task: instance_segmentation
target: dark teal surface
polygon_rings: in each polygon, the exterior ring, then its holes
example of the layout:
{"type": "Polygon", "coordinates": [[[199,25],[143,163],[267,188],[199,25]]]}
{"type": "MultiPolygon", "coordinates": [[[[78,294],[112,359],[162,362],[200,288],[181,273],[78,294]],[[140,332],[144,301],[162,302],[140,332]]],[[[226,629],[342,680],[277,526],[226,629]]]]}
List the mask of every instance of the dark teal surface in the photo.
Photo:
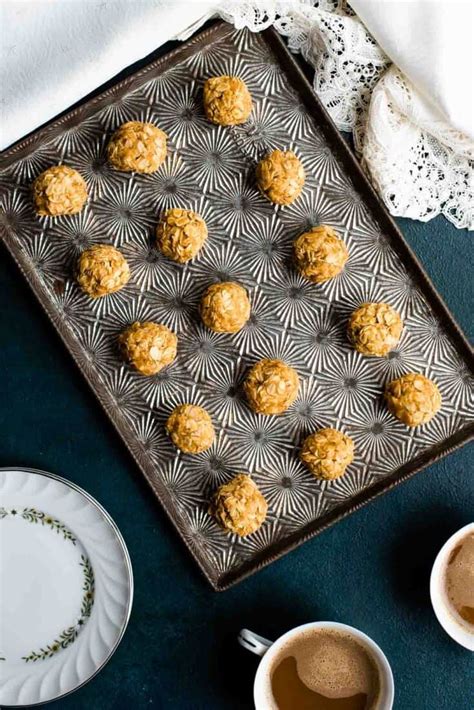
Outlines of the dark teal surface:
{"type": "MultiPolygon", "coordinates": [[[[222,594],[212,591],[172,529],[139,472],[3,247],[0,251],[1,346],[0,351],[0,466],[21,465],[52,471],[77,483],[98,499],[115,519],[129,548],[135,575],[135,600],[128,630],[119,649],[100,675],[76,693],[47,707],[69,710],[98,710],[155,708],[197,710],[252,708],[252,683],[258,660],[237,646],[236,635],[243,625],[273,639],[295,625],[314,620],[335,620],[359,627],[382,646],[392,665],[396,687],[396,710],[471,710],[474,706],[474,656],[454,643],[437,624],[429,601],[429,573],[437,552],[449,534],[474,519],[474,498],[472,448],[465,447],[429,468],[251,578],[222,594]]],[[[399,225],[466,334],[472,338],[474,235],[457,230],[441,217],[425,225],[400,218],[399,225]]]]}

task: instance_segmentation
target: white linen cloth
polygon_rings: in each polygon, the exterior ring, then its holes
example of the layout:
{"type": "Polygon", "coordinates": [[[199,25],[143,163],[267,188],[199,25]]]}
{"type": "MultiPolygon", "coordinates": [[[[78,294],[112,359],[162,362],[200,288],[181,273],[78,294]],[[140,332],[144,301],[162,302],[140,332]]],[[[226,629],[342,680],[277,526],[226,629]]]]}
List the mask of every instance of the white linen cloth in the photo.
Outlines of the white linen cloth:
{"type": "Polygon", "coordinates": [[[2,147],[10,144],[170,38],[186,36],[216,12],[236,25],[256,31],[272,24],[287,37],[291,50],[300,52],[315,68],[314,86],[339,128],[354,131],[355,144],[363,165],[392,214],[428,220],[441,212],[457,226],[474,229],[474,58],[472,42],[473,3],[468,0],[352,0],[352,10],[344,0],[219,0],[172,1],[158,0],[3,0],[1,7],[0,79],[2,87],[2,147]]]}
{"type": "Polygon", "coordinates": [[[0,32],[1,150],[6,147],[76,102],[131,64],[139,60],[170,39],[176,37],[183,39],[214,13],[215,0],[0,0],[0,32]]]}

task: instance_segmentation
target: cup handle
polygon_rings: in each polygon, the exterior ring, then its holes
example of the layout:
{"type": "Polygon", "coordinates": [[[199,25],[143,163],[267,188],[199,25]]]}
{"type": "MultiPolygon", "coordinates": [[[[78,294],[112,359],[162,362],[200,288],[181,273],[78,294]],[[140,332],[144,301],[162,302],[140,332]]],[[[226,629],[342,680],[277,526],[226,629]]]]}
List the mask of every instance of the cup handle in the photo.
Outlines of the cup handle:
{"type": "Polygon", "coordinates": [[[273,642],[262,637],[247,629],[243,629],[239,632],[238,639],[238,643],[246,649],[259,656],[263,656],[268,650],[273,643],[273,642]]]}

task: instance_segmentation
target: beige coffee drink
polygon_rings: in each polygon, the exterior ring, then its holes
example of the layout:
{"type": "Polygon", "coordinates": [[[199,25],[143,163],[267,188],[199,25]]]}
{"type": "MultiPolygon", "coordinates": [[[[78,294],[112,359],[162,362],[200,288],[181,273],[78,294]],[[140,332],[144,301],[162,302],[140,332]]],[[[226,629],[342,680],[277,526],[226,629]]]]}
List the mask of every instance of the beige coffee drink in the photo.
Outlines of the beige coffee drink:
{"type": "Polygon", "coordinates": [[[282,710],[363,710],[376,710],[380,696],[380,677],[376,662],[364,645],[349,634],[331,629],[322,628],[309,630],[296,637],[291,638],[282,648],[272,664],[271,673],[271,689],[272,697],[268,706],[282,710]]]}
{"type": "Polygon", "coordinates": [[[452,609],[461,624],[474,634],[474,534],[472,532],[463,537],[450,554],[446,568],[445,575],[446,592],[452,609]]]}

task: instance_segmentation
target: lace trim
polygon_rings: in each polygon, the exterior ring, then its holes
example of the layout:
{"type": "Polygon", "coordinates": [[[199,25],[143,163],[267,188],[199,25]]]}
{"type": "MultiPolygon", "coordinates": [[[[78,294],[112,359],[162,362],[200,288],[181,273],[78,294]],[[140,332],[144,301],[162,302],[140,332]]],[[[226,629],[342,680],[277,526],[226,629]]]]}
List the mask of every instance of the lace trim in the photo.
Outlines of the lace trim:
{"type": "Polygon", "coordinates": [[[364,167],[392,214],[426,221],[442,213],[457,227],[474,229],[474,143],[450,125],[436,117],[417,91],[388,59],[345,0],[321,0],[314,2],[300,0],[239,2],[223,0],[219,9],[221,16],[239,28],[247,27],[252,31],[260,31],[272,25],[287,38],[290,50],[301,55],[315,68],[314,89],[340,130],[353,131],[355,147],[364,167]]]}
{"type": "Polygon", "coordinates": [[[424,130],[425,124],[417,125],[410,117],[409,104],[416,100],[416,91],[394,65],[378,83],[373,92],[367,120],[364,126],[355,127],[362,135],[362,163],[392,214],[427,221],[441,213],[457,227],[474,229],[474,163],[467,157],[473,149],[472,142],[441,121],[430,125],[431,132],[424,130]],[[459,153],[452,149],[448,142],[457,146],[459,153]]]}

